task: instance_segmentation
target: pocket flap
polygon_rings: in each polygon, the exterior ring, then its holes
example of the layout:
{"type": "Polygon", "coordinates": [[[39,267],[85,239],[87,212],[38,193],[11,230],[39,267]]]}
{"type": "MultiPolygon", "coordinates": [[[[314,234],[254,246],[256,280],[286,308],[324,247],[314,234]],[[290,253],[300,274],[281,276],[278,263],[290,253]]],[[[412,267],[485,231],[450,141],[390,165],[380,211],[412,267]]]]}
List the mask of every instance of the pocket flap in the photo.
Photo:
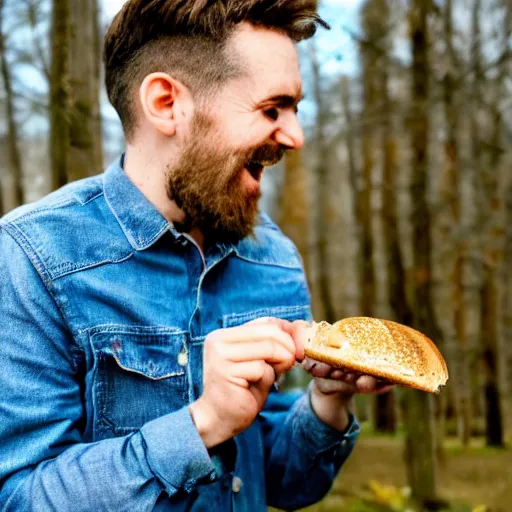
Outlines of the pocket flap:
{"type": "Polygon", "coordinates": [[[112,356],[122,369],[140,374],[150,379],[157,380],[184,375],[188,360],[186,340],[187,336],[186,332],[167,330],[163,328],[135,328],[129,329],[110,329],[106,332],[97,332],[92,337],[92,342],[96,351],[106,355],[112,356]]]}
{"type": "Polygon", "coordinates": [[[311,321],[311,311],[309,305],[297,305],[295,306],[283,306],[264,308],[240,313],[236,313],[223,316],[223,327],[227,328],[240,325],[262,317],[273,317],[291,321],[300,320],[311,321]]]}

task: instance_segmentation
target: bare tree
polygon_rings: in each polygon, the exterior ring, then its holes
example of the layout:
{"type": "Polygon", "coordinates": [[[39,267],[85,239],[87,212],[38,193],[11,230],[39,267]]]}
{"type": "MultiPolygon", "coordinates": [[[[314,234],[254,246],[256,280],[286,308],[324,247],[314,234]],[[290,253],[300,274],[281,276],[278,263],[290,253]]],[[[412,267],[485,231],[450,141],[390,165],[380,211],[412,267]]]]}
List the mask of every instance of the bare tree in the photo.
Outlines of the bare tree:
{"type": "Polygon", "coordinates": [[[372,200],[373,178],[375,158],[374,149],[376,140],[375,119],[378,106],[378,91],[380,86],[376,73],[378,55],[375,49],[374,33],[375,25],[372,18],[372,12],[373,2],[369,1],[362,8],[362,22],[366,37],[360,43],[359,48],[362,64],[362,91],[363,103],[361,116],[362,126],[362,171],[357,181],[355,201],[356,218],[358,223],[360,251],[359,265],[360,295],[360,310],[362,315],[372,317],[375,313],[376,291],[376,283],[375,270],[373,262],[374,252],[374,243],[372,229],[372,200]]]}
{"type": "Polygon", "coordinates": [[[302,161],[302,151],[292,151],[287,154],[285,161],[284,181],[282,191],[279,225],[285,234],[293,241],[302,257],[306,274],[309,279],[310,273],[309,219],[310,207],[308,203],[307,182],[307,173],[302,161]]]}
{"type": "Polygon", "coordinates": [[[3,185],[1,177],[0,178],[0,217],[5,213],[6,213],[4,208],[3,197],[3,185]]]}
{"type": "Polygon", "coordinates": [[[315,126],[315,135],[316,163],[314,171],[316,179],[316,196],[315,201],[317,209],[315,213],[315,231],[318,254],[318,275],[319,295],[324,312],[324,320],[331,323],[337,320],[330,287],[331,280],[328,242],[329,222],[332,215],[332,211],[330,198],[329,175],[327,156],[328,151],[325,131],[327,112],[321,89],[320,65],[315,45],[312,41],[310,46],[313,75],[314,96],[317,108],[317,116],[315,126]]]}
{"type": "Polygon", "coordinates": [[[70,5],[70,44],[69,48],[70,66],[70,98],[71,102],[70,117],[70,158],[67,175],[68,180],[71,181],[99,173],[103,168],[100,109],[99,102],[99,65],[100,64],[98,10],[97,0],[74,0],[70,5]]]}
{"type": "Polygon", "coordinates": [[[467,232],[465,228],[467,217],[462,199],[463,191],[461,186],[464,170],[460,164],[458,135],[460,126],[458,105],[455,100],[456,88],[459,82],[455,73],[458,68],[458,62],[453,43],[454,34],[452,0],[446,0],[443,20],[444,24],[444,36],[447,64],[442,83],[443,100],[446,128],[445,155],[445,166],[443,174],[443,185],[442,196],[444,203],[450,207],[451,217],[449,224],[448,231],[445,235],[447,240],[456,240],[456,251],[453,272],[450,276],[452,285],[455,335],[458,341],[457,356],[453,358],[455,404],[458,411],[458,429],[460,438],[464,445],[468,444],[471,433],[471,403],[468,354],[467,311],[464,299],[465,294],[464,269],[467,252],[467,241],[465,237],[457,234],[467,232]]]}
{"type": "MultiPolygon", "coordinates": [[[[505,84],[507,69],[504,62],[499,68],[494,84],[493,100],[490,106],[491,139],[487,145],[488,151],[488,164],[479,167],[480,182],[483,186],[479,188],[483,196],[481,217],[483,249],[483,280],[481,292],[481,336],[483,356],[485,412],[486,416],[486,441],[488,446],[504,447],[503,415],[501,402],[502,376],[503,366],[498,362],[504,352],[502,334],[502,308],[503,294],[501,278],[505,246],[505,206],[500,184],[504,181],[501,179],[503,147],[503,119],[501,107],[502,98],[507,94],[505,84]]],[[[507,4],[501,33],[500,50],[503,55],[507,55],[512,26],[512,14],[510,6],[507,4]]],[[[479,2],[475,2],[474,24],[479,24],[479,2]]]]}
{"type": "Polygon", "coordinates": [[[12,79],[8,61],[6,55],[6,34],[4,30],[4,11],[5,5],[4,0],[0,0],[0,63],[1,71],[5,92],[6,118],[7,124],[7,139],[8,167],[13,185],[11,194],[12,198],[12,202],[11,207],[15,207],[24,203],[23,180],[23,174],[21,153],[19,147],[19,135],[17,123],[15,117],[14,96],[12,86],[12,79]]]}
{"type": "MultiPolygon", "coordinates": [[[[374,316],[375,310],[377,278],[374,265],[374,257],[380,248],[384,253],[389,300],[394,312],[402,323],[411,324],[412,315],[405,319],[403,308],[408,308],[405,293],[405,278],[399,243],[395,192],[396,188],[395,176],[397,164],[396,146],[393,134],[391,103],[388,88],[389,73],[390,9],[388,0],[369,0],[362,6],[362,22],[365,40],[360,42],[360,49],[363,65],[363,98],[364,102],[362,118],[365,125],[362,144],[363,152],[363,178],[357,201],[361,233],[360,239],[362,250],[360,281],[362,290],[361,309],[363,315],[374,316]],[[379,156],[382,160],[382,238],[377,238],[377,233],[372,229],[373,187],[376,171],[374,164],[379,156]]],[[[375,430],[383,432],[394,432],[396,428],[394,396],[393,392],[376,396],[374,400],[375,411],[373,415],[375,430]]]]}
{"type": "MultiPolygon", "coordinates": [[[[435,317],[432,302],[431,275],[431,220],[430,211],[427,201],[429,126],[429,87],[430,73],[428,40],[428,18],[432,3],[428,0],[412,0],[409,15],[411,44],[413,60],[412,64],[411,123],[412,161],[413,169],[411,185],[411,193],[413,201],[412,223],[413,231],[414,277],[414,300],[413,309],[414,327],[432,339],[440,340],[440,332],[435,317]]],[[[405,450],[408,478],[414,500],[426,508],[429,503],[437,501],[437,486],[436,475],[437,469],[435,435],[432,398],[429,394],[408,390],[404,394],[403,410],[406,434],[406,446],[405,450]]]]}
{"type": "Polygon", "coordinates": [[[52,188],[56,189],[67,183],[68,179],[70,144],[70,100],[69,67],[70,11],[69,0],[53,0],[52,25],[51,33],[52,53],[50,91],[50,147],[52,178],[52,188]]]}

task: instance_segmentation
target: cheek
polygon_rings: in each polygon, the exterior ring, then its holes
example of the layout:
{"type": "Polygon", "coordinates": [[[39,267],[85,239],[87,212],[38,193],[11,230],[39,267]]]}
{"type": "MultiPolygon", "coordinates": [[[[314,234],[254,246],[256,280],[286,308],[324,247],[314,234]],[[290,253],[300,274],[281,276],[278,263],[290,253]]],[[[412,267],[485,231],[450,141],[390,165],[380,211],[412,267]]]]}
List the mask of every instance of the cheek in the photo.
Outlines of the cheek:
{"type": "Polygon", "coordinates": [[[273,123],[271,122],[260,113],[257,114],[244,116],[228,119],[227,126],[219,133],[228,143],[232,147],[247,148],[256,147],[267,141],[273,133],[273,123]]]}

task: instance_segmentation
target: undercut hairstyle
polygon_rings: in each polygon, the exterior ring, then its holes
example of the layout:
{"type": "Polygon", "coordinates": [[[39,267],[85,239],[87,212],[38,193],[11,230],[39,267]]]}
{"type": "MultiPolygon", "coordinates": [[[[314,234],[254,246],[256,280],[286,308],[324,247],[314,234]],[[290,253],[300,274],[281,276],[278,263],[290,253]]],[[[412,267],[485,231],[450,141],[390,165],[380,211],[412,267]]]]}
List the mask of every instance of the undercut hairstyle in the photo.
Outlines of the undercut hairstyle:
{"type": "Polygon", "coordinates": [[[128,0],[114,19],[106,34],[104,46],[105,79],[108,98],[120,117],[127,140],[132,140],[137,124],[136,98],[138,90],[145,77],[154,72],[165,72],[181,82],[190,89],[196,100],[201,101],[217,91],[230,79],[239,76],[244,73],[243,64],[236,56],[226,51],[229,38],[241,23],[246,22],[256,27],[262,27],[278,31],[285,34],[296,42],[312,37],[319,25],[329,29],[329,25],[316,13],[317,0],[128,0]]]}

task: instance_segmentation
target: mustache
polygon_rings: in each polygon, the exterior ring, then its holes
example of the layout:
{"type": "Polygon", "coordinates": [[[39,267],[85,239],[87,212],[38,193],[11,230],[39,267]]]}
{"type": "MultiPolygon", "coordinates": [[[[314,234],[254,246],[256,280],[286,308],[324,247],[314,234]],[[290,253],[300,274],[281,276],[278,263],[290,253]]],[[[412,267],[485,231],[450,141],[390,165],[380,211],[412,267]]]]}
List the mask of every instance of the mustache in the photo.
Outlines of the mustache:
{"type": "Polygon", "coordinates": [[[257,162],[265,166],[269,166],[277,164],[283,157],[285,153],[286,149],[282,146],[277,146],[269,144],[266,144],[255,149],[251,154],[248,161],[253,162],[257,162]]]}

